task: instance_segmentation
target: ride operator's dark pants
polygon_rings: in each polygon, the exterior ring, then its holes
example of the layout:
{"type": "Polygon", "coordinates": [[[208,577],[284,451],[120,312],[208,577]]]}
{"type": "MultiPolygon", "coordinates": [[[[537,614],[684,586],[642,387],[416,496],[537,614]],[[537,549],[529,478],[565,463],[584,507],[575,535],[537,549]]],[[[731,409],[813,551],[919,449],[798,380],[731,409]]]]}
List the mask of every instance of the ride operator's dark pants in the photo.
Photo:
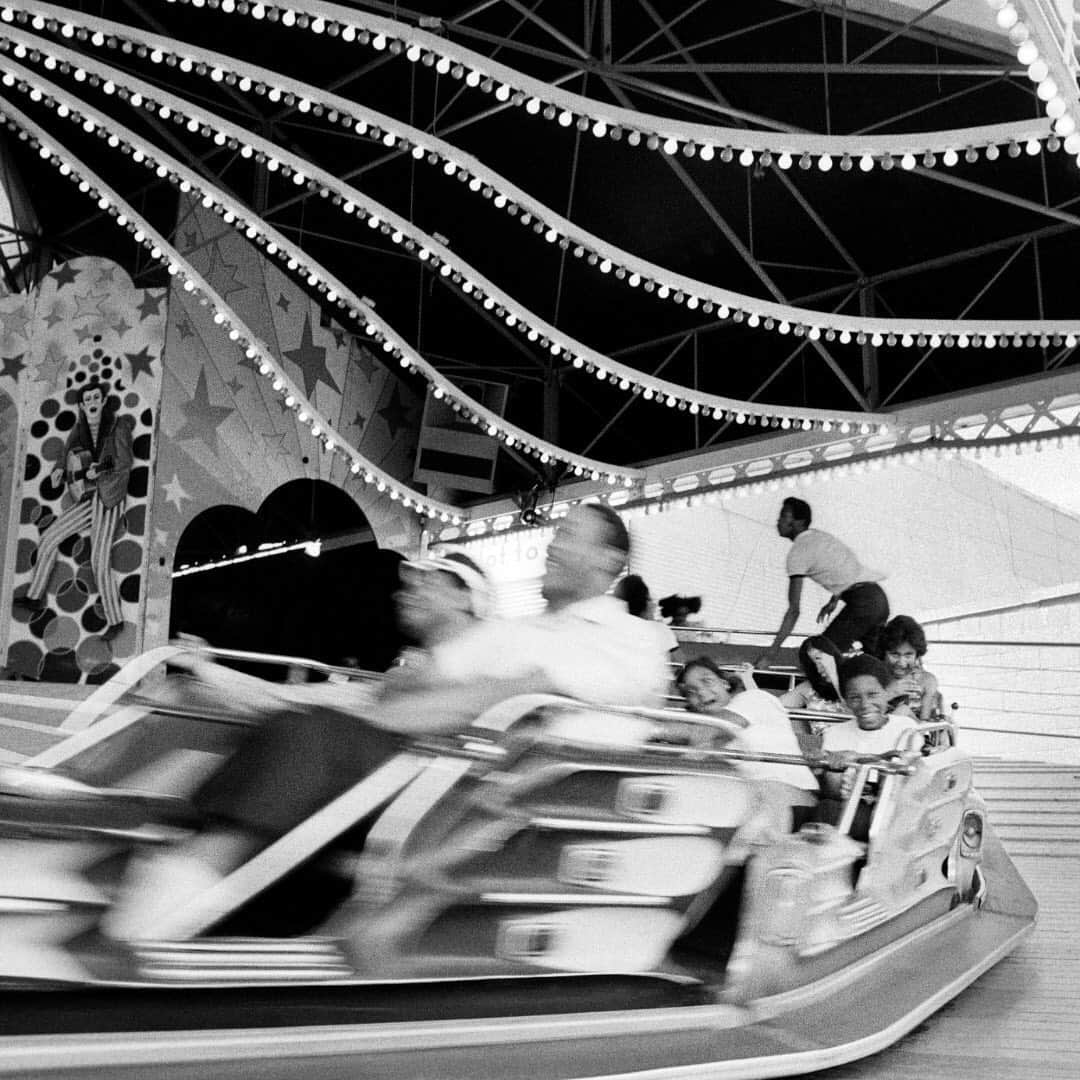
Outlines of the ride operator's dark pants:
{"type": "Polygon", "coordinates": [[[844,605],[841,611],[822,631],[822,636],[829,638],[841,652],[849,652],[855,640],[861,642],[865,647],[870,641],[874,631],[888,621],[890,612],[888,599],[883,589],[875,582],[859,582],[850,587],[838,597],[844,605]]]}

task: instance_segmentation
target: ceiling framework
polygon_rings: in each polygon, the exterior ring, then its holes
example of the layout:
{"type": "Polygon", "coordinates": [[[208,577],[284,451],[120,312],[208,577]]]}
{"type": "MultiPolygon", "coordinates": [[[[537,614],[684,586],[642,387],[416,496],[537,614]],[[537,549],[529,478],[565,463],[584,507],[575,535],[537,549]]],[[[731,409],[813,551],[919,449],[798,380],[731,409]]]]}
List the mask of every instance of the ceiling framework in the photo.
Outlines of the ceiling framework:
{"type": "MultiPolygon", "coordinates": [[[[293,4],[294,24],[305,10],[383,17],[552,87],[548,95],[580,95],[614,115],[668,117],[675,130],[744,132],[752,163],[729,162],[700,156],[613,141],[573,118],[551,122],[424,61],[291,25],[253,15],[256,4],[104,0],[92,14],[208,51],[227,45],[237,63],[267,67],[367,108],[451,146],[520,191],[538,225],[545,207],[558,243],[508,217],[505,208],[468,190],[480,172],[445,173],[409,153],[304,109],[302,95],[272,99],[127,50],[16,22],[10,29],[102,64],[189,104],[193,113],[247,130],[314,184],[296,183],[240,150],[246,140],[231,136],[219,142],[153,112],[126,109],[83,82],[87,106],[100,108],[252,214],[310,258],[322,285],[331,279],[401,340],[390,359],[415,354],[446,385],[469,373],[510,383],[511,444],[498,478],[503,491],[569,477],[565,461],[590,460],[620,479],[643,460],[717,446],[759,428],[864,416],[875,423],[915,400],[1074,366],[1079,316],[1070,286],[1080,214],[1077,167],[1052,133],[1034,84],[1003,31],[958,36],[947,21],[973,0],[907,1],[860,12],[854,3],[671,4],[653,0],[595,0],[572,6],[549,0],[486,0],[446,14],[446,3],[293,4]],[[889,172],[880,152],[865,173],[857,153],[782,168],[783,139],[894,140],[903,135],[936,150],[889,172]],[[628,279],[646,264],[683,281],[752,298],[730,317],[627,289],[628,279]],[[379,221],[394,215],[434,240],[408,251],[359,218],[344,228],[331,195],[348,187],[386,209],[379,221]],[[988,142],[956,146],[960,161],[944,165],[933,132],[1011,125],[1041,131],[1039,137],[1005,141],[989,161],[988,142]],[[835,325],[972,322],[971,342],[931,334],[833,334],[835,325]],[[786,330],[768,303],[820,313],[786,330]],[[491,287],[464,294],[469,274],[491,287]],[[543,330],[526,337],[523,311],[543,330]],[[985,327],[1007,322],[1015,331],[986,334],[985,327]],[[562,466],[546,449],[564,449],[562,466]],[[571,227],[594,240],[573,241],[571,227]]],[[[41,161],[19,148],[17,164],[38,191],[43,242],[55,253],[110,253],[147,283],[165,279],[160,263],[120,236],[106,213],[51,194],[41,161]]],[[[176,188],[106,149],[103,138],[72,132],[42,102],[19,101],[34,121],[108,179],[117,192],[166,237],[175,226],[176,188]]],[[[81,4],[21,6],[80,25],[81,4]]],[[[63,72],[38,72],[80,90],[63,72]]]]}

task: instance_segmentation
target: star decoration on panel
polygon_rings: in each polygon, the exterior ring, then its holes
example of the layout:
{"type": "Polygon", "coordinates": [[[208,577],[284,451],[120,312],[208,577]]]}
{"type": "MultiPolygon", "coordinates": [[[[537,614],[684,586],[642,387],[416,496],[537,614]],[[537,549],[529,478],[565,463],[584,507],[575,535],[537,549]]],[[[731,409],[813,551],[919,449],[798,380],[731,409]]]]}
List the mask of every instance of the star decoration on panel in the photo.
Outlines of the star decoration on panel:
{"type": "Polygon", "coordinates": [[[186,439],[200,439],[212,450],[217,453],[219,428],[235,411],[232,406],[216,406],[210,403],[205,368],[200,370],[193,398],[185,404],[181,404],[180,408],[184,415],[184,423],[180,429],[173,437],[178,441],[186,439]]]}
{"type": "Polygon", "coordinates": [[[378,363],[370,351],[362,346],[357,346],[350,351],[350,362],[352,366],[360,370],[370,382],[378,368],[378,363]]]}
{"type": "Polygon", "coordinates": [[[149,348],[144,346],[138,353],[124,353],[128,364],[132,381],[138,378],[139,374],[143,373],[150,378],[154,377],[152,368],[153,358],[150,354],[149,348]]]}
{"type": "Polygon", "coordinates": [[[176,324],[177,329],[180,334],[182,340],[195,336],[195,331],[186,314],[180,316],[176,324]]]}
{"type": "Polygon", "coordinates": [[[311,399],[320,380],[340,395],[340,388],[333,379],[326,365],[327,348],[314,345],[310,313],[306,313],[300,344],[297,348],[283,351],[283,355],[299,367],[303,375],[306,398],[311,399]]]}
{"type": "Polygon", "coordinates": [[[3,358],[0,362],[0,377],[9,377],[17,381],[20,374],[27,366],[24,360],[25,353],[18,356],[3,358]]]}
{"type": "Polygon", "coordinates": [[[205,277],[221,297],[227,299],[230,294],[247,289],[248,285],[241,281],[236,275],[240,265],[227,263],[224,259],[218,244],[214,244],[211,253],[211,261],[205,277]]]}
{"type": "Polygon", "coordinates": [[[152,290],[147,290],[141,302],[137,307],[141,317],[144,319],[159,315],[161,304],[164,299],[164,291],[152,290]]]}
{"type": "Polygon", "coordinates": [[[266,450],[268,454],[272,454],[279,456],[292,457],[291,452],[284,444],[287,437],[287,433],[266,433],[261,436],[266,444],[266,450]]]}
{"type": "Polygon", "coordinates": [[[64,285],[74,283],[77,277],[76,273],[69,263],[64,263],[60,268],[51,272],[48,276],[54,280],[58,289],[64,285]]]}
{"type": "Polygon", "coordinates": [[[392,438],[396,439],[402,427],[408,427],[410,417],[413,411],[402,399],[399,387],[395,384],[392,389],[390,400],[378,410],[378,415],[386,422],[392,438]]]}
{"type": "Polygon", "coordinates": [[[12,335],[26,337],[26,328],[30,321],[30,319],[23,308],[20,307],[3,314],[3,325],[6,332],[12,335]]]}
{"type": "Polygon", "coordinates": [[[183,513],[183,500],[192,500],[192,497],[183,487],[176,473],[174,473],[172,480],[161,487],[165,494],[165,501],[174,505],[178,514],[183,513]]]}
{"type": "Polygon", "coordinates": [[[76,320],[89,317],[101,318],[101,302],[107,298],[107,293],[94,294],[90,293],[82,296],[76,296],[77,309],[72,318],[76,320]]]}

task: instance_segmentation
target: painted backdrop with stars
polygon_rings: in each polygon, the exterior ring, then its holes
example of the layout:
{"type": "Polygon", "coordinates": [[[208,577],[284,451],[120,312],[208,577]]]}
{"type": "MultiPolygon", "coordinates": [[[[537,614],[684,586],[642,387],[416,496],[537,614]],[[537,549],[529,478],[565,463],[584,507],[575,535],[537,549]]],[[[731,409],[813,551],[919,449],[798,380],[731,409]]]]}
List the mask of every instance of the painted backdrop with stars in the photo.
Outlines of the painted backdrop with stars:
{"type": "MultiPolygon", "coordinates": [[[[209,308],[181,288],[173,287],[169,293],[156,487],[152,498],[146,648],[165,642],[168,633],[173,559],[184,529],[201,512],[218,505],[238,506],[255,512],[280,485],[300,478],[321,479],[345,490],[364,513],[380,547],[409,551],[418,543],[418,524],[413,515],[349,474],[347,461],[340,454],[328,455],[244,352],[214,323],[209,308]]],[[[403,480],[411,475],[421,400],[300,289],[278,266],[218,217],[194,202],[182,204],[175,241],[179,250],[281,361],[290,377],[339,432],[380,468],[403,480]]]]}
{"type": "Polygon", "coordinates": [[[101,682],[142,648],[149,506],[164,329],[164,289],[137,289],[125,271],[108,260],[86,256],[57,267],[31,293],[0,297],[0,508],[6,528],[0,566],[3,581],[0,638],[7,669],[23,676],[61,682],[101,682]],[[77,389],[92,378],[101,382],[117,417],[128,417],[133,436],[133,460],[124,511],[112,542],[110,564],[119,589],[123,619],[118,635],[105,636],[106,623],[90,559],[89,535],[76,535],[61,544],[40,611],[11,606],[13,599],[26,593],[45,530],[75,499],[69,484],[52,485],[51,469],[63,461],[65,441],[77,422],[77,389]]]}

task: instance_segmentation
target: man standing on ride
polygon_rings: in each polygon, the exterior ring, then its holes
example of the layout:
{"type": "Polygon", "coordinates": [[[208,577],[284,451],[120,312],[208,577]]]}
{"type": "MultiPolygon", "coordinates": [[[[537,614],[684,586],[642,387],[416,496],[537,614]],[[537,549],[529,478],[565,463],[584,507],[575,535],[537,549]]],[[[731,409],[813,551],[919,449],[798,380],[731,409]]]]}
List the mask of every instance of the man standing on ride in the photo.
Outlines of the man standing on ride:
{"type": "Polygon", "coordinates": [[[887,595],[878,583],[886,575],[864,567],[851,549],[833,535],[811,527],[812,514],[809,504],[795,497],[788,497],[783,502],[777,525],[779,535],[793,542],[785,563],[789,581],[787,611],[770,647],[756,658],[755,668],[767,668],[776,662],[778,651],[793,630],[799,618],[804,577],[808,577],[831,594],[831,598],[821,609],[817,617],[819,622],[829,618],[841,600],[844,605],[841,613],[821,631],[841,652],[847,652],[855,641],[865,641],[870,632],[885,623],[890,615],[887,595]]]}

